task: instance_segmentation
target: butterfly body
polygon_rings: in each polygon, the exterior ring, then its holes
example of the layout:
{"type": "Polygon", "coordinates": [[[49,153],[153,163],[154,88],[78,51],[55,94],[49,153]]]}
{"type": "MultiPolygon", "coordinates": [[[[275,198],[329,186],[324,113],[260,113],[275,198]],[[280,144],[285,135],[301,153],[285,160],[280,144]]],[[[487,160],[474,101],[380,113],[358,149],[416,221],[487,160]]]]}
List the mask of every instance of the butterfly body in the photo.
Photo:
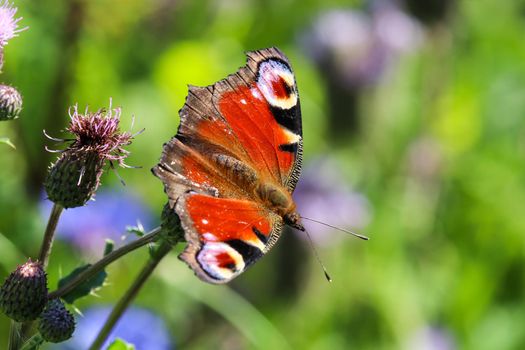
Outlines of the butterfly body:
{"type": "Polygon", "coordinates": [[[164,145],[163,154],[159,163],[152,171],[162,180],[171,205],[180,218],[188,244],[180,258],[186,262],[202,280],[212,283],[225,283],[236,277],[266,253],[274,244],[279,237],[284,224],[303,230],[292,194],[300,172],[302,153],[302,136],[299,98],[294,76],[287,58],[276,47],[247,53],[249,63],[230,76],[208,87],[190,87],[186,103],[180,112],[181,122],[176,136],[164,145]]]}

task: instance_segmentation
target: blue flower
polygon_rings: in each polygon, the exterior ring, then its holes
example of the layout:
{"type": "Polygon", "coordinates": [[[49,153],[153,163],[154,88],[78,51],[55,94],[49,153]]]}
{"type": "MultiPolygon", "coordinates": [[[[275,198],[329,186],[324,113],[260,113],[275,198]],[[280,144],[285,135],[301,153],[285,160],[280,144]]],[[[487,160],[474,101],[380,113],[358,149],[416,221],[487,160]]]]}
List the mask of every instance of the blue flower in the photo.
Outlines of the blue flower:
{"type": "MultiPolygon", "coordinates": [[[[103,347],[104,349],[118,337],[134,345],[136,349],[154,349],[156,350],[173,349],[174,346],[168,330],[163,320],[155,314],[146,309],[137,307],[131,307],[125,311],[121,318],[117,323],[103,347]]],[[[107,319],[111,311],[111,307],[94,307],[84,312],[84,316],[76,317],[77,325],[76,330],[72,338],[66,342],[60,344],[59,349],[64,350],[68,350],[87,349],[91,344],[107,319]]]]}
{"type": "MultiPolygon", "coordinates": [[[[117,190],[98,190],[94,201],[89,202],[86,206],[65,210],[60,219],[57,229],[57,237],[69,242],[86,252],[102,252],[107,237],[118,243],[125,233],[127,226],[134,226],[140,223],[147,229],[153,228],[155,220],[150,210],[140,200],[136,195],[130,194],[129,188],[117,190]]],[[[41,206],[42,215],[47,220],[52,204],[49,200],[44,200],[41,206]]]]}

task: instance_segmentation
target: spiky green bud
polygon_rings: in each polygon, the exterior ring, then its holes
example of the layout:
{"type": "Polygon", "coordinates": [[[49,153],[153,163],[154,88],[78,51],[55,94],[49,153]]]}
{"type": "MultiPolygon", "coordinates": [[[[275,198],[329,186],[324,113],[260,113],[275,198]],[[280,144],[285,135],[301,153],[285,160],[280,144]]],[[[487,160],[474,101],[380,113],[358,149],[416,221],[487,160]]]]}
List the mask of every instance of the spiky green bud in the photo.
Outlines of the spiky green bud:
{"type": "Polygon", "coordinates": [[[75,321],[73,316],[65,307],[63,303],[60,299],[51,299],[48,303],[43,313],[42,312],[38,326],[38,330],[45,341],[56,343],[62,342],[68,339],[73,335],[75,328],[75,321]]]}
{"type": "Polygon", "coordinates": [[[12,120],[18,118],[19,115],[22,108],[22,98],[19,92],[14,88],[10,86],[4,85],[0,85],[0,121],[12,120]]]}
{"type": "Polygon", "coordinates": [[[166,203],[161,214],[161,226],[164,232],[165,237],[168,239],[171,244],[175,244],[179,242],[184,240],[184,232],[181,225],[180,219],[175,211],[170,207],[169,203],[166,203]]]}
{"type": "Polygon", "coordinates": [[[99,157],[98,153],[92,152],[84,152],[72,150],[66,150],[61,156],[50,168],[44,183],[45,188],[49,199],[55,203],[59,204],[65,208],[72,208],[82,206],[89,200],[98,188],[105,163],[105,159],[99,157]]]}
{"type": "Polygon", "coordinates": [[[0,289],[0,308],[7,316],[16,321],[21,322],[34,320],[40,315],[46,304],[47,300],[47,278],[44,270],[42,266],[39,262],[34,262],[30,259],[25,264],[18,266],[16,270],[9,275],[0,289]]]}

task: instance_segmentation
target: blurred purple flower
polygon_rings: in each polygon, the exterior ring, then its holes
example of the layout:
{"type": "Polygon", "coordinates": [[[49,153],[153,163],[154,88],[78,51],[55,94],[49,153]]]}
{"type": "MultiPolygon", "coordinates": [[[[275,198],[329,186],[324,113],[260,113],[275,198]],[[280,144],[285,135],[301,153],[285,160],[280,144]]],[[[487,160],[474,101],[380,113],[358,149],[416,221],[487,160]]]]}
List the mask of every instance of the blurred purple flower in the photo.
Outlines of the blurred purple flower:
{"type": "Polygon", "coordinates": [[[21,31],[27,28],[18,29],[18,23],[22,18],[20,17],[15,19],[17,8],[13,6],[6,0],[0,5],[0,48],[6,45],[8,41],[17,35],[21,31]]]}
{"type": "MultiPolygon", "coordinates": [[[[121,338],[127,342],[133,344],[137,350],[142,349],[168,350],[174,348],[169,332],[163,320],[147,309],[135,307],[131,307],[125,311],[122,317],[117,323],[103,347],[104,349],[117,338],[121,338]]],[[[66,350],[87,349],[91,344],[105,322],[111,311],[111,307],[95,307],[84,311],[84,315],[76,318],[77,324],[76,330],[72,338],[66,342],[60,344],[59,349],[66,350]]]]}
{"type": "Polygon", "coordinates": [[[415,331],[412,336],[408,340],[407,345],[405,348],[409,350],[454,350],[456,347],[454,343],[453,339],[450,334],[442,329],[433,327],[426,326],[415,331]]]}
{"type": "MultiPolygon", "coordinates": [[[[347,229],[361,229],[367,225],[370,219],[369,203],[364,195],[353,191],[342,177],[335,161],[328,159],[319,159],[309,163],[305,169],[294,193],[294,198],[297,204],[298,211],[302,216],[320,221],[335,226],[347,229]]],[[[335,229],[303,219],[304,226],[312,236],[312,238],[320,243],[334,243],[338,241],[334,237],[342,237],[342,235],[333,235],[335,229]]]]}
{"type": "MultiPolygon", "coordinates": [[[[152,228],[155,223],[152,213],[140,200],[137,196],[130,194],[129,189],[124,190],[101,190],[97,192],[95,200],[82,207],[65,210],[60,219],[57,229],[57,237],[70,242],[85,252],[99,254],[103,251],[106,237],[118,243],[126,232],[126,227],[141,224],[147,229],[152,228]]],[[[41,203],[41,214],[47,220],[53,203],[46,199],[41,203]]],[[[130,234],[128,240],[134,236],[130,234]]]]}
{"type": "Polygon", "coordinates": [[[389,0],[377,0],[371,2],[371,15],[374,28],[374,33],[379,41],[395,54],[405,53],[410,52],[419,47],[422,41],[423,34],[423,30],[419,23],[402,10],[399,7],[395,1],[389,0]]]}
{"type": "Polygon", "coordinates": [[[321,14],[317,19],[310,30],[303,35],[302,44],[306,51],[320,66],[329,71],[330,75],[339,80],[340,84],[352,89],[376,83],[387,68],[392,59],[402,53],[411,51],[421,43],[422,30],[418,23],[403,12],[391,1],[371,1],[369,13],[357,10],[332,10],[321,14]]]}
{"type": "Polygon", "coordinates": [[[428,184],[435,181],[439,176],[443,170],[444,162],[442,150],[439,143],[431,137],[427,136],[424,136],[417,138],[409,145],[407,161],[408,165],[408,175],[411,177],[428,184]]]}

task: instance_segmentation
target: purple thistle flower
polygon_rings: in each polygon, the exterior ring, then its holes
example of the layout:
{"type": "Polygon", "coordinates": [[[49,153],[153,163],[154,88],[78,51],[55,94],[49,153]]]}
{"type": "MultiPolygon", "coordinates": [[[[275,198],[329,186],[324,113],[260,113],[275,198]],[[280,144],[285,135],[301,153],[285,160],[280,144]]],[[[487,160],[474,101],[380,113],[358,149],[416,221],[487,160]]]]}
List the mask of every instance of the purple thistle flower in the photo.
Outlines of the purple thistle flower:
{"type": "Polygon", "coordinates": [[[0,121],[11,120],[18,118],[22,108],[22,97],[18,91],[14,88],[10,86],[6,85],[0,84],[0,121]]]}
{"type": "Polygon", "coordinates": [[[121,112],[120,108],[111,109],[111,102],[108,110],[100,109],[94,113],[90,113],[86,110],[84,114],[78,113],[78,105],[75,105],[69,112],[71,120],[67,130],[76,136],[76,138],[69,148],[79,151],[96,153],[99,157],[111,161],[117,161],[121,166],[125,166],[124,160],[130,152],[123,149],[123,146],[130,144],[133,137],[129,132],[120,133],[119,126],[121,112]]]}
{"type": "Polygon", "coordinates": [[[0,5],[0,49],[7,44],[9,40],[18,35],[18,33],[28,28],[27,27],[18,29],[18,22],[23,18],[21,17],[15,19],[15,15],[18,9],[11,4],[6,0],[0,5]]]}
{"type": "MultiPolygon", "coordinates": [[[[128,308],[122,317],[118,322],[105,343],[101,348],[105,348],[118,337],[134,345],[136,349],[147,349],[166,350],[174,348],[172,342],[169,332],[163,320],[147,309],[135,307],[128,308]]],[[[77,329],[73,338],[61,344],[57,347],[62,350],[77,349],[86,349],[89,347],[109,315],[111,309],[108,307],[95,307],[84,311],[84,317],[77,317],[77,329]]]]}

